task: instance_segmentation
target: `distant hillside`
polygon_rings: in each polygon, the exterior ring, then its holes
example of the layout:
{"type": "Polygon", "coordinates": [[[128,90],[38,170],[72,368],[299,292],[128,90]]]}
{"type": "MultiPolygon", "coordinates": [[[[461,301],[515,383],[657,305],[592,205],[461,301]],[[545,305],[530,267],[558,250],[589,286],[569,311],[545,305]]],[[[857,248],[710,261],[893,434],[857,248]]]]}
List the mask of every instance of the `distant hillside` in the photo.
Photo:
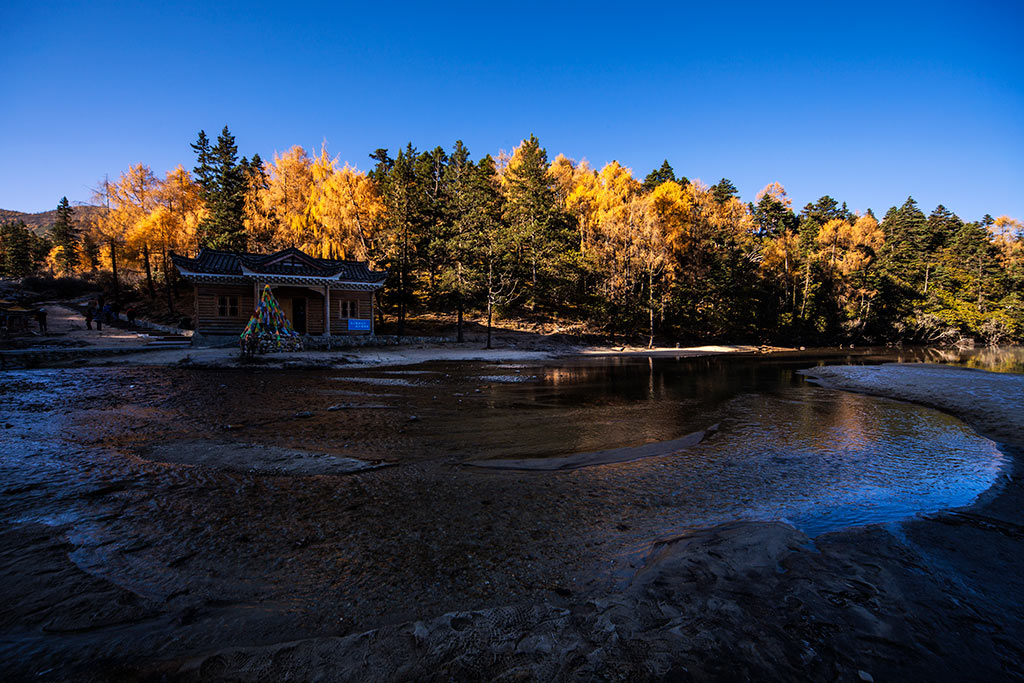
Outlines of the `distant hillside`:
{"type": "MultiPolygon", "coordinates": [[[[26,213],[12,210],[0,209],[0,223],[21,220],[34,232],[39,235],[43,235],[47,233],[54,223],[56,215],[56,209],[38,213],[26,213]]],[[[75,221],[80,223],[101,211],[102,207],[84,205],[80,206],[73,206],[75,221]]]]}

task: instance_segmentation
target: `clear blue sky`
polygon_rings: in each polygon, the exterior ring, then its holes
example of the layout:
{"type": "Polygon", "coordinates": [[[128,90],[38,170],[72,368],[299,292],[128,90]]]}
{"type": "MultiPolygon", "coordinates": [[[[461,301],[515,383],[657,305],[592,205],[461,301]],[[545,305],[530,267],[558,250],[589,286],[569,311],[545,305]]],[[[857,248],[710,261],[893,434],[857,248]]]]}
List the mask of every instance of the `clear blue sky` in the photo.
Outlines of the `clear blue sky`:
{"type": "Polygon", "coordinates": [[[423,149],[464,140],[475,157],[511,148],[533,131],[553,158],[558,152],[599,166],[615,158],[641,177],[667,157],[678,173],[712,183],[725,175],[747,200],[769,181],[783,182],[798,208],[824,194],[879,214],[912,194],[926,212],[941,202],[966,219],[1006,213],[1024,220],[1024,2],[960,2],[754,3],[505,3],[307,3],[57,3],[8,1],[0,5],[0,208],[35,211],[53,208],[62,195],[81,203],[105,173],[115,177],[133,163],[144,162],[160,175],[177,164],[195,165],[189,145],[202,127],[213,137],[226,123],[236,136],[241,154],[268,157],[297,143],[313,149],[326,139],[330,153],[367,169],[367,154],[380,146],[394,150],[408,141],[423,149]]]}

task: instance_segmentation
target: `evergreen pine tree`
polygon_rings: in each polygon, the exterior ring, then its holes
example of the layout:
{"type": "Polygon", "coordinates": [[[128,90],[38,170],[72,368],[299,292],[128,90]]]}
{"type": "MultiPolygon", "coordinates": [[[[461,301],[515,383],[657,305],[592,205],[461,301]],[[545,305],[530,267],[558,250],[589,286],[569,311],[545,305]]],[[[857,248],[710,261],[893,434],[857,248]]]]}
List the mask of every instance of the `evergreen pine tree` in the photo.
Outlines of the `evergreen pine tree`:
{"type": "MultiPolygon", "coordinates": [[[[662,183],[669,181],[676,181],[676,177],[673,168],[666,159],[659,168],[651,171],[645,178],[643,185],[644,190],[648,191],[652,190],[662,183]]],[[[679,183],[684,185],[689,183],[684,183],[679,183]]]]}
{"type": "Polygon", "coordinates": [[[521,263],[525,271],[524,279],[530,281],[529,302],[532,308],[540,298],[545,285],[544,279],[551,254],[560,248],[555,234],[557,215],[555,195],[548,172],[549,165],[546,152],[539,144],[538,140],[532,133],[517,151],[505,174],[506,185],[504,219],[517,240],[521,263]]]}
{"type": "Polygon", "coordinates": [[[54,246],[61,248],[58,258],[58,267],[63,274],[71,274],[78,264],[79,237],[79,230],[74,223],[73,211],[66,197],[62,197],[56,209],[56,218],[51,233],[54,246]]]}
{"type": "Polygon", "coordinates": [[[495,164],[489,154],[472,166],[465,188],[464,210],[460,219],[473,277],[478,284],[477,288],[483,299],[487,315],[487,348],[492,348],[492,335],[493,317],[495,309],[512,303],[519,295],[521,270],[517,255],[520,244],[520,236],[502,218],[508,214],[503,205],[505,200],[499,192],[495,164]]]}
{"type": "Polygon", "coordinates": [[[237,147],[234,137],[226,125],[218,137],[216,146],[211,150],[213,162],[216,191],[211,209],[213,235],[212,246],[229,250],[244,251],[246,247],[246,236],[243,225],[244,215],[244,195],[246,187],[246,168],[238,164],[237,147]]]}
{"type": "Polygon", "coordinates": [[[94,270],[99,266],[100,247],[89,232],[84,232],[82,236],[81,251],[83,258],[82,262],[90,271],[94,270]]]}
{"type": "Polygon", "coordinates": [[[893,207],[887,213],[880,226],[884,232],[886,241],[885,258],[881,259],[883,268],[886,272],[913,287],[923,287],[926,268],[926,258],[929,231],[927,219],[911,196],[900,208],[893,207]]]}
{"type": "Polygon", "coordinates": [[[245,251],[247,238],[244,226],[244,213],[249,164],[239,164],[235,139],[226,125],[218,137],[216,145],[211,148],[204,132],[200,131],[198,141],[191,146],[197,155],[197,165],[194,170],[208,208],[208,217],[199,227],[199,242],[201,246],[236,251],[245,251]]]}
{"type": "Polygon", "coordinates": [[[930,254],[936,252],[944,247],[963,224],[962,220],[940,203],[927,219],[927,228],[925,234],[924,246],[930,254]]]}
{"type": "Polygon", "coordinates": [[[427,295],[432,303],[438,303],[439,289],[438,277],[445,257],[444,241],[443,237],[447,196],[446,183],[446,168],[448,161],[448,156],[442,147],[438,146],[432,150],[423,152],[416,157],[414,169],[418,191],[416,204],[415,229],[416,250],[420,257],[421,264],[426,270],[427,295]]]}
{"type": "Polygon", "coordinates": [[[395,161],[390,157],[386,148],[378,148],[368,156],[377,162],[374,168],[368,172],[368,177],[376,182],[381,183],[386,182],[389,173],[395,161]]]}
{"type": "Polygon", "coordinates": [[[197,164],[193,170],[196,183],[201,187],[205,197],[209,196],[213,193],[215,188],[213,179],[214,175],[210,142],[204,130],[200,130],[196,143],[190,145],[197,157],[197,164]]]}
{"type": "Polygon", "coordinates": [[[385,303],[394,301],[398,309],[397,332],[399,336],[404,336],[407,311],[412,301],[414,269],[413,262],[418,214],[417,202],[419,193],[416,183],[415,163],[417,154],[410,142],[393,160],[388,157],[386,150],[376,150],[380,157],[374,176],[385,207],[384,229],[386,246],[383,260],[388,268],[390,281],[383,294],[385,303]]]}
{"type": "Polygon", "coordinates": [[[799,221],[790,208],[770,195],[766,193],[756,206],[750,204],[750,210],[758,229],[759,235],[773,237],[783,234],[786,230],[796,230],[799,226],[799,221]]]}
{"type": "Polygon", "coordinates": [[[807,218],[813,220],[820,225],[823,225],[830,220],[837,219],[850,221],[851,215],[847,208],[844,201],[841,208],[837,200],[827,195],[819,198],[816,202],[805,205],[800,214],[801,219],[807,218]]]}
{"type": "Polygon", "coordinates": [[[457,316],[457,341],[463,342],[463,322],[465,308],[472,295],[471,272],[468,264],[469,252],[467,246],[464,216],[473,209],[467,203],[470,197],[470,182],[474,168],[468,150],[462,141],[457,140],[445,166],[442,181],[441,219],[431,247],[439,263],[439,285],[444,303],[454,304],[457,316]]]}
{"type": "Polygon", "coordinates": [[[20,220],[7,222],[0,227],[0,272],[4,277],[15,278],[21,278],[32,274],[35,269],[35,263],[36,259],[33,253],[33,236],[24,222],[20,220]]]}
{"type": "Polygon", "coordinates": [[[719,204],[723,204],[731,198],[738,196],[737,189],[731,181],[726,178],[722,178],[717,184],[711,187],[713,195],[719,204]]]}

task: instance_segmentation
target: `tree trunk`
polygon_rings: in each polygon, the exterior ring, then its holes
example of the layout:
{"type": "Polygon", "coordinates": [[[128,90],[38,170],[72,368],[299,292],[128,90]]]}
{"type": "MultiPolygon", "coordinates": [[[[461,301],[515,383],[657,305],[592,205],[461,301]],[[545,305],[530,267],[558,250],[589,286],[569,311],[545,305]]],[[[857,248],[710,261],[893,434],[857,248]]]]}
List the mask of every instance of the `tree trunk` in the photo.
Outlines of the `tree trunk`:
{"type": "Polygon", "coordinates": [[[145,269],[147,281],[147,287],[149,294],[151,300],[156,298],[156,294],[154,282],[153,280],[150,259],[150,253],[148,245],[144,244],[143,247],[143,253],[145,269]]]}
{"type": "Polygon", "coordinates": [[[403,236],[400,273],[399,311],[398,328],[397,336],[402,337],[405,331],[407,274],[408,242],[408,228],[406,227],[403,236]]]}
{"type": "Polygon", "coordinates": [[[166,245],[164,245],[162,251],[163,266],[165,283],[165,290],[169,315],[173,316],[175,312],[173,304],[172,285],[172,278],[169,265],[169,260],[167,254],[166,245]]]}
{"type": "Polygon", "coordinates": [[[654,322],[654,307],[653,284],[653,273],[649,271],[648,276],[649,300],[649,341],[648,348],[653,348],[654,322]]]}
{"type": "Polygon", "coordinates": [[[977,302],[978,310],[981,311],[982,305],[982,270],[981,253],[979,250],[978,257],[977,288],[977,302]]]}
{"type": "Polygon", "coordinates": [[[494,289],[493,284],[493,264],[488,263],[488,285],[487,308],[487,342],[486,349],[492,349],[492,317],[494,289]]]}
{"type": "Polygon", "coordinates": [[[463,320],[464,317],[463,312],[463,302],[460,294],[457,303],[457,343],[464,343],[463,320]]]}
{"type": "Polygon", "coordinates": [[[110,256],[111,260],[114,289],[114,296],[115,300],[119,299],[119,288],[116,253],[116,244],[112,238],[109,243],[110,256]]]}
{"type": "Polygon", "coordinates": [[[530,307],[531,311],[535,310],[536,304],[537,280],[537,258],[536,235],[535,233],[531,235],[531,265],[532,271],[531,284],[530,307]]]}
{"type": "Polygon", "coordinates": [[[463,294],[462,262],[460,261],[456,263],[457,277],[457,343],[464,343],[463,322],[464,315],[463,294]]]}
{"type": "Polygon", "coordinates": [[[491,295],[488,296],[487,327],[487,340],[486,349],[492,349],[492,315],[493,301],[491,295]]]}
{"type": "Polygon", "coordinates": [[[811,264],[809,260],[806,265],[803,297],[800,315],[801,320],[805,320],[805,316],[810,279],[811,264]]]}

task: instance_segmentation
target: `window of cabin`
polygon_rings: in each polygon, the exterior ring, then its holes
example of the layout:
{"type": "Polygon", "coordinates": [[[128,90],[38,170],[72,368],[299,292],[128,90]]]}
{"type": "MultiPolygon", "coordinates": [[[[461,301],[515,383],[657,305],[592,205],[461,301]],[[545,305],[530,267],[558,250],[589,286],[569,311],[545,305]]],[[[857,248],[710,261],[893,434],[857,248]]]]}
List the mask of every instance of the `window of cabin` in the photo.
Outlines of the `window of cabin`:
{"type": "Polygon", "coordinates": [[[340,300],[340,318],[344,319],[351,318],[358,318],[357,305],[357,301],[346,299],[340,300]]]}
{"type": "Polygon", "coordinates": [[[218,296],[218,317],[238,317],[238,296],[218,296]]]}

